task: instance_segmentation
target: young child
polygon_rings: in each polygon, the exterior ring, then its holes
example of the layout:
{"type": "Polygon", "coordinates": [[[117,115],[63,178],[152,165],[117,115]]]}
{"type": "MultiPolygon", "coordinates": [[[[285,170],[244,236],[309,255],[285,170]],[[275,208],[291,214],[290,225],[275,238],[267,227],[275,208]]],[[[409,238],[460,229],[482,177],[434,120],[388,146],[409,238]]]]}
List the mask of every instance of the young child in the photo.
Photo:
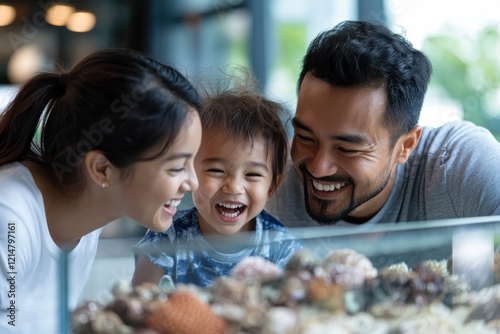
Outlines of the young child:
{"type": "Polygon", "coordinates": [[[266,203],[281,182],[287,156],[288,140],[282,121],[287,112],[281,105],[266,98],[254,88],[252,77],[248,74],[242,84],[224,90],[207,97],[200,115],[203,131],[201,147],[195,159],[195,167],[200,186],[193,194],[194,208],[178,213],[171,228],[161,233],[149,231],[136,247],[137,261],[133,281],[134,286],[148,281],[158,283],[165,274],[175,283],[190,283],[205,287],[210,286],[217,277],[226,276],[239,261],[248,256],[259,256],[273,262],[283,268],[289,258],[302,244],[293,238],[284,225],[263,210],[266,203]]]}
{"type": "Polygon", "coordinates": [[[86,57],[67,73],[40,73],[22,86],[13,101],[0,117],[0,246],[0,333],[66,333],[70,330],[63,314],[75,308],[92,266],[100,233],[105,225],[123,216],[127,216],[151,230],[164,231],[170,226],[178,204],[186,192],[193,190],[198,185],[193,162],[201,141],[201,125],[198,113],[202,103],[199,94],[179,72],[140,53],[130,50],[104,50],[86,57]],[[62,251],[66,252],[68,277],[67,296],[60,289],[63,272],[59,271],[62,251]],[[64,297],[70,310],[62,309],[64,297]],[[41,127],[41,139],[35,133],[41,127]]]}

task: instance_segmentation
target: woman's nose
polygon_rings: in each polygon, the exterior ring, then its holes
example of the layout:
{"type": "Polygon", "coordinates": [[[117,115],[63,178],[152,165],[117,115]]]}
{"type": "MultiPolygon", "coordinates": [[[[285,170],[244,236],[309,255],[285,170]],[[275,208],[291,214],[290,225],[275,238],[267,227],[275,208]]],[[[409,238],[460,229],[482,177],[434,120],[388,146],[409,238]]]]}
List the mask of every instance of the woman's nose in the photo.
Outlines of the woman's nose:
{"type": "Polygon", "coordinates": [[[186,179],[183,183],[184,188],[183,190],[187,192],[191,192],[196,190],[197,188],[198,190],[199,182],[197,176],[197,175],[194,168],[189,168],[188,172],[186,175],[186,179]]]}

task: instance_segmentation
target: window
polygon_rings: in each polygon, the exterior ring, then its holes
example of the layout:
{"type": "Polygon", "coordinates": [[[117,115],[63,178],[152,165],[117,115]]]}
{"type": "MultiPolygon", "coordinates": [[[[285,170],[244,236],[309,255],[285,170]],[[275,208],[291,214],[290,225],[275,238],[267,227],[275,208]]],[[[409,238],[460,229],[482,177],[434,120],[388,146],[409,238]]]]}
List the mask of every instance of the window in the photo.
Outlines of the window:
{"type": "Polygon", "coordinates": [[[396,31],[403,31],[411,42],[428,56],[433,64],[433,74],[422,113],[422,123],[436,125],[449,120],[460,118],[471,121],[487,128],[500,140],[500,63],[498,59],[500,52],[500,41],[498,12],[500,5],[496,0],[477,0],[473,3],[448,0],[437,1],[425,0],[416,1],[408,0],[400,0],[396,1],[386,0],[386,8],[391,28],[396,31]]]}

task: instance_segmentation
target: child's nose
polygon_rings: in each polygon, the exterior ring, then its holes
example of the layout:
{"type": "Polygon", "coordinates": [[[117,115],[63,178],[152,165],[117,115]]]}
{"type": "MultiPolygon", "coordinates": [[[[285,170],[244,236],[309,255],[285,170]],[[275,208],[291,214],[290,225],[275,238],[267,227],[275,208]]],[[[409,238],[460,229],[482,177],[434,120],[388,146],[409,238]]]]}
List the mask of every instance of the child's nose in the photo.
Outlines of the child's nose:
{"type": "Polygon", "coordinates": [[[233,194],[240,194],[244,192],[244,187],[243,189],[242,182],[236,177],[228,177],[225,182],[223,187],[223,191],[224,193],[233,194]]]}

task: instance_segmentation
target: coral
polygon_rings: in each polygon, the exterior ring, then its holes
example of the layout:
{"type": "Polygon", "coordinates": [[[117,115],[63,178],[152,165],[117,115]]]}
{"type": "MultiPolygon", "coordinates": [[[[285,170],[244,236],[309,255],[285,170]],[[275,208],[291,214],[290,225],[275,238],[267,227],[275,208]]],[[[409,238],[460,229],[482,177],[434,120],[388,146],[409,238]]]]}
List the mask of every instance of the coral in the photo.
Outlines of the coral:
{"type": "Polygon", "coordinates": [[[180,291],[172,294],[166,302],[158,304],[157,306],[146,319],[146,326],[156,331],[161,334],[192,334],[196,333],[215,334],[223,334],[226,326],[223,319],[213,314],[209,306],[201,301],[195,296],[189,292],[185,291],[180,291]]]}
{"type": "Polygon", "coordinates": [[[282,269],[275,264],[261,257],[256,256],[252,256],[244,259],[234,267],[231,273],[231,276],[239,280],[252,280],[265,281],[274,279],[282,276],[283,272],[282,269]]]}
{"type": "Polygon", "coordinates": [[[344,312],[343,296],[345,291],[345,289],[343,285],[327,282],[319,278],[315,278],[311,280],[307,289],[307,296],[313,305],[315,305],[333,312],[344,312]]]}
{"type": "Polygon", "coordinates": [[[327,272],[329,272],[333,281],[337,283],[342,284],[349,288],[355,288],[360,286],[364,283],[365,279],[370,279],[377,276],[377,269],[374,268],[370,260],[365,256],[356,252],[351,249],[338,249],[330,252],[325,258],[323,262],[323,266],[327,272]]]}
{"type": "Polygon", "coordinates": [[[212,287],[208,288],[180,284],[176,286],[161,287],[149,284],[132,288],[129,283],[119,282],[112,289],[114,300],[106,305],[87,301],[72,314],[74,333],[79,334],[198,334],[252,334],[353,333],[420,333],[439,332],[466,333],[494,333],[500,331],[500,284],[472,292],[470,287],[457,276],[450,273],[447,266],[452,262],[428,260],[411,269],[403,262],[378,270],[374,268],[368,258],[348,249],[333,250],[322,259],[302,248],[292,256],[283,272],[260,258],[250,258],[240,263],[230,276],[218,278],[212,287]]]}

